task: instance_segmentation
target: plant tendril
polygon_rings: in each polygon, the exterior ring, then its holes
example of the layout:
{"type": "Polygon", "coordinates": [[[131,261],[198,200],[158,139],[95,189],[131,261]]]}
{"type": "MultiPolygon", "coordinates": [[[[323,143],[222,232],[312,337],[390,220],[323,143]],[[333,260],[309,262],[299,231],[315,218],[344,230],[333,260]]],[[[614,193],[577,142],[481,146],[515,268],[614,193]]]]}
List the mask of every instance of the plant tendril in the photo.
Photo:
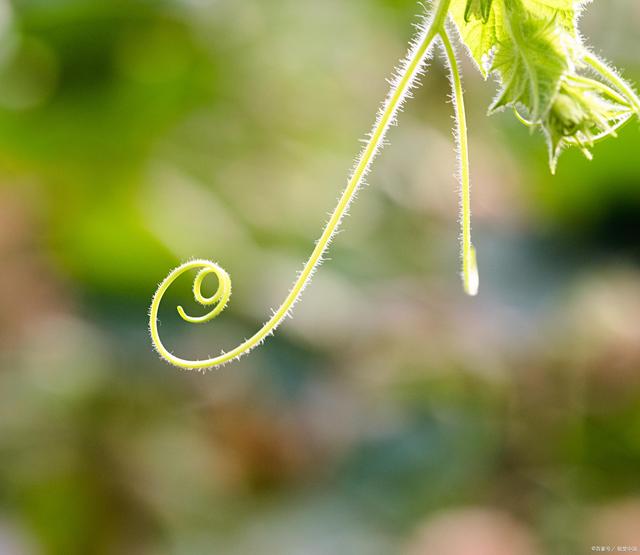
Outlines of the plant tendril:
{"type": "Polygon", "coordinates": [[[631,85],[625,81],[623,77],[614,70],[610,68],[607,64],[592,53],[586,50],[583,60],[597,72],[604,77],[631,101],[635,113],[640,113],[640,98],[631,85]]]}
{"type": "Polygon", "coordinates": [[[471,241],[471,216],[470,179],[468,137],[468,132],[461,76],[453,47],[446,30],[442,30],[440,34],[449,66],[453,93],[453,98],[456,114],[457,129],[455,134],[459,155],[461,189],[460,194],[461,251],[463,284],[465,292],[471,296],[477,295],[479,287],[479,274],[477,264],[476,251],[471,241]]]}
{"type": "Polygon", "coordinates": [[[203,369],[220,366],[244,355],[262,343],[287,317],[314,274],[382,146],[387,133],[409,93],[424,69],[434,41],[441,41],[449,68],[456,126],[455,133],[459,167],[462,282],[465,292],[472,297],[478,293],[479,279],[476,252],[471,239],[471,193],[468,134],[461,72],[446,24],[449,14],[463,44],[484,75],[496,74],[501,88],[489,111],[511,107],[517,119],[532,130],[541,129],[547,140],[550,167],[553,174],[562,149],[573,146],[578,147],[588,159],[592,159],[591,149],[596,142],[612,136],[635,115],[640,115],[640,99],[631,85],[614,69],[584,47],[577,29],[577,20],[582,4],[577,0],[541,8],[537,0],[438,0],[430,19],[422,21],[419,33],[391,83],[391,88],[336,206],[302,270],[280,306],[257,332],[234,348],[214,357],[197,360],[187,360],[172,354],[160,340],[158,315],[163,296],[174,281],[190,270],[198,270],[193,285],[194,301],[211,310],[202,316],[189,316],[180,305],[176,308],[182,319],[190,323],[207,323],[226,309],[231,293],[231,280],[228,273],[217,264],[206,260],[191,260],[174,269],[160,285],[152,300],[149,323],[152,340],[157,351],[167,362],[184,369],[203,369]],[[217,291],[210,297],[202,293],[203,283],[210,275],[217,278],[217,291]],[[581,74],[588,67],[597,75],[595,79],[581,74]]]}
{"type": "MultiPolygon", "coordinates": [[[[275,330],[289,314],[295,303],[313,275],[357,192],[361,186],[377,154],[383,145],[387,131],[394,121],[400,108],[424,67],[434,40],[443,30],[451,0],[440,0],[430,21],[421,26],[421,32],[402,64],[367,142],[358,160],[346,187],[321,236],[293,286],[281,305],[267,322],[251,337],[236,347],[218,356],[199,360],[189,360],[178,357],[170,352],[161,341],[158,329],[158,313],[162,298],[174,281],[188,271],[201,269],[196,276],[193,288],[196,301],[205,306],[216,305],[214,309],[202,317],[189,317],[182,308],[178,306],[178,312],[183,319],[191,323],[208,322],[223,311],[231,294],[231,282],[228,273],[215,263],[205,260],[195,260],[187,262],[174,269],[160,285],[152,300],[149,323],[152,340],[157,351],[166,361],[180,368],[191,370],[201,370],[220,366],[242,356],[261,344],[263,340],[275,330]],[[208,275],[216,275],[219,281],[217,293],[210,297],[203,296],[201,289],[203,281],[208,275]]],[[[467,269],[475,267],[472,247],[467,253],[464,264],[467,269]]],[[[469,285],[472,289],[473,284],[470,280],[469,285]]]]}

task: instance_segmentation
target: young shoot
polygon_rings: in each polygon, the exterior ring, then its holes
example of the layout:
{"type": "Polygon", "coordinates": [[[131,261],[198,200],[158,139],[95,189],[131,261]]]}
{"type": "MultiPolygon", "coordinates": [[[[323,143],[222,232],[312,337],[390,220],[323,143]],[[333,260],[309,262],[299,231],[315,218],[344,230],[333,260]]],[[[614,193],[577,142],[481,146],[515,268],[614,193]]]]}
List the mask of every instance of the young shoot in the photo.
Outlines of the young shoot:
{"type": "Polygon", "coordinates": [[[429,15],[425,16],[405,58],[401,63],[366,143],[357,160],[346,187],[312,252],[286,297],[268,320],[255,334],[232,349],[210,358],[191,360],[174,355],[162,342],[158,328],[158,313],[163,296],[176,279],[188,272],[198,269],[193,286],[195,301],[212,310],[201,316],[189,316],[180,305],[176,311],[188,323],[205,323],[219,315],[227,305],[231,294],[231,280],[229,274],[217,264],[207,260],[191,260],[174,269],[160,285],[153,298],[149,315],[149,324],[153,345],[163,359],[182,369],[199,370],[221,366],[248,353],[272,334],[288,315],[316,270],[383,144],[387,133],[409,93],[425,69],[435,43],[441,44],[450,71],[455,121],[455,135],[459,157],[462,282],[466,293],[471,296],[478,294],[479,280],[476,252],[471,240],[471,204],[468,135],[461,75],[458,61],[451,37],[459,39],[485,78],[494,75],[499,83],[499,91],[489,113],[509,107],[518,120],[532,129],[540,129],[547,139],[551,171],[555,173],[558,157],[564,148],[576,146],[591,160],[591,149],[598,142],[610,136],[615,137],[618,129],[632,118],[640,114],[640,99],[630,84],[617,72],[585,46],[577,29],[578,16],[585,2],[581,0],[437,0],[429,15]],[[218,281],[217,291],[209,297],[202,293],[203,281],[213,275],[218,281]]]}

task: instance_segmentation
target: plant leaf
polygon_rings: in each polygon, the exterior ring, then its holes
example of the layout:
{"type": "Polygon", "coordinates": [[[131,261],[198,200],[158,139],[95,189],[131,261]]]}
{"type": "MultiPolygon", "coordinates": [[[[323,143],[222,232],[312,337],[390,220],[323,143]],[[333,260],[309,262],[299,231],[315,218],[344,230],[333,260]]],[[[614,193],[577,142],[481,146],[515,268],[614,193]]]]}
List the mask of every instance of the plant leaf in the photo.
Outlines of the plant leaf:
{"type": "Polygon", "coordinates": [[[640,113],[640,103],[632,88],[615,72],[602,63],[588,63],[593,57],[582,44],[576,25],[577,15],[586,0],[452,0],[450,13],[469,52],[486,79],[492,73],[498,76],[500,90],[489,112],[512,106],[522,122],[533,128],[539,127],[546,136],[549,147],[551,170],[555,170],[558,156],[564,147],[576,146],[591,160],[590,146],[602,139],[611,135],[634,114],[640,113]],[[592,79],[579,74],[589,64],[602,80],[592,79]],[[520,115],[523,110],[527,118],[520,115]]]}
{"type": "Polygon", "coordinates": [[[532,120],[540,120],[549,109],[552,99],[559,87],[561,77],[571,64],[567,54],[571,41],[578,42],[575,24],[575,0],[495,0],[490,3],[488,13],[481,11],[486,5],[471,10],[472,3],[480,0],[453,0],[451,14],[470,53],[485,77],[494,72],[498,75],[502,89],[492,107],[492,111],[508,106],[523,105],[532,120]]]}

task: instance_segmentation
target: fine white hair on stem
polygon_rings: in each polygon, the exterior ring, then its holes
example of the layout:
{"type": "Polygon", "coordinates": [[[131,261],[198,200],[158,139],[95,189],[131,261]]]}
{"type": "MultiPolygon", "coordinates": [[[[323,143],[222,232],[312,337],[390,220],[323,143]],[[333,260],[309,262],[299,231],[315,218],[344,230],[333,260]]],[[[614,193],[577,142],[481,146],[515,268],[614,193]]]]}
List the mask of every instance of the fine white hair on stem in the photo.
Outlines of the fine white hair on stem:
{"type": "Polygon", "coordinates": [[[461,241],[462,278],[465,292],[471,296],[477,295],[479,287],[479,276],[475,249],[471,241],[471,190],[469,160],[468,137],[462,82],[455,51],[447,30],[443,29],[439,37],[443,48],[445,60],[449,70],[450,81],[452,89],[451,100],[454,106],[454,137],[457,155],[457,175],[459,182],[461,241]]]}
{"type": "Polygon", "coordinates": [[[374,126],[350,173],[348,183],[328,221],[310,256],[281,305],[272,312],[272,316],[255,334],[232,349],[218,356],[199,360],[188,360],[172,354],[162,343],[158,330],[158,312],[163,295],[175,280],[188,271],[199,269],[193,288],[195,299],[204,306],[215,306],[207,315],[195,318],[188,317],[179,306],[178,311],[185,320],[197,323],[208,321],[218,315],[225,308],[231,292],[231,282],[228,273],[215,263],[205,260],[191,260],[174,269],[160,285],[153,298],[149,316],[149,327],[154,346],[163,359],[182,369],[199,370],[221,366],[242,356],[258,346],[287,318],[320,264],[352,202],[363,185],[373,162],[385,142],[385,137],[389,129],[396,121],[397,115],[425,68],[431,52],[433,41],[443,29],[451,0],[440,0],[429,18],[423,18],[419,25],[419,35],[411,41],[408,54],[400,63],[392,79],[389,93],[378,113],[374,126]],[[215,275],[218,280],[218,291],[211,297],[205,297],[201,290],[202,280],[208,275],[215,275]]]}
{"type": "Polygon", "coordinates": [[[584,61],[599,75],[603,77],[607,80],[630,100],[636,113],[640,113],[640,98],[634,87],[623,78],[619,71],[615,70],[612,66],[602,59],[591,52],[585,49],[583,57],[584,61]]]}

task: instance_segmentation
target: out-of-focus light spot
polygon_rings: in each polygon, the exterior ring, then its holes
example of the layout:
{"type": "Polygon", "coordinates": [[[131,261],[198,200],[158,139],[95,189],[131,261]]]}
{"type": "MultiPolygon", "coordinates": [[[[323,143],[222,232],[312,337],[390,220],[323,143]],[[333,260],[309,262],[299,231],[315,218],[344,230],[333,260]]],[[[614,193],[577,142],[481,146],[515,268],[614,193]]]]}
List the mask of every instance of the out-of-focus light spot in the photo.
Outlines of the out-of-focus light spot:
{"type": "MultiPolygon", "coordinates": [[[[0,89],[0,106],[12,110],[26,110],[42,105],[50,98],[56,87],[58,75],[58,64],[55,54],[47,44],[39,40],[28,37],[21,37],[14,52],[6,58],[0,67],[0,81],[2,85],[0,89]]],[[[0,27],[2,27],[2,17],[0,8],[0,27]]]]}

